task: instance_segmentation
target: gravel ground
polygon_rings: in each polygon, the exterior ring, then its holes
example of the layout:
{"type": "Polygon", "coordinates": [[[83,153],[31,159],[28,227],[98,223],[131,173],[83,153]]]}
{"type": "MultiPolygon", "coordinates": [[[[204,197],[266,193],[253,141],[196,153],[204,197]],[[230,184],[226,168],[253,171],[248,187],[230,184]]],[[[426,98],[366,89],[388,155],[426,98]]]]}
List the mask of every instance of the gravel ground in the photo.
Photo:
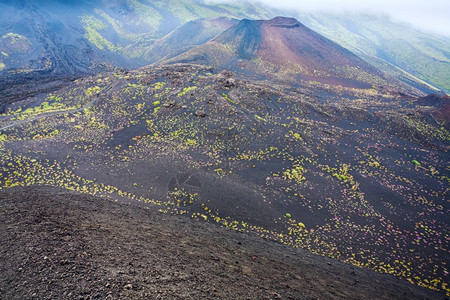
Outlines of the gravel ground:
{"type": "Polygon", "coordinates": [[[211,224],[191,220],[187,217],[162,214],[154,208],[147,208],[134,204],[117,203],[107,200],[46,187],[33,188],[15,188],[0,191],[0,237],[1,241],[0,280],[0,299],[445,299],[445,295],[415,286],[393,277],[362,269],[327,258],[313,255],[303,250],[291,248],[253,236],[236,232],[211,224]]]}

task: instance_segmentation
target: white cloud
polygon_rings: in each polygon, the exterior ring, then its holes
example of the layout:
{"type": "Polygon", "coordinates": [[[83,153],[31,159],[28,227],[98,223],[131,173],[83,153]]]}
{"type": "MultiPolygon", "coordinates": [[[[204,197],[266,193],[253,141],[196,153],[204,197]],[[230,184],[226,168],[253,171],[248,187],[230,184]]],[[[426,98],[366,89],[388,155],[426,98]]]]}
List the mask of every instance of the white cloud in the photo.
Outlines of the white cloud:
{"type": "MultiPolygon", "coordinates": [[[[390,15],[394,20],[402,21],[427,31],[430,31],[450,37],[450,0],[355,0],[263,0],[258,0],[264,4],[281,9],[294,9],[300,11],[333,11],[344,12],[348,11],[355,12],[381,13],[390,15]]],[[[228,2],[225,0],[218,0],[224,2],[228,2]]]]}

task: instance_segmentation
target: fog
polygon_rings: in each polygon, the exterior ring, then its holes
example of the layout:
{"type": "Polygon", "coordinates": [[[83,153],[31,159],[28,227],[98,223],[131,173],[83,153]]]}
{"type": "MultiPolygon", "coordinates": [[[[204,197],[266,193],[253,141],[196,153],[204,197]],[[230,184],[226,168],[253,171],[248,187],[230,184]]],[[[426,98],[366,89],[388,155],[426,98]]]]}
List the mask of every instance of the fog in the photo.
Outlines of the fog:
{"type": "MultiPolygon", "coordinates": [[[[316,11],[333,12],[341,13],[346,12],[359,12],[377,14],[387,14],[395,21],[406,22],[419,29],[445,36],[450,38],[450,0],[350,0],[196,0],[198,1],[230,3],[241,3],[245,1],[256,3],[263,3],[268,6],[282,10],[305,12],[312,12],[316,11]]],[[[9,4],[18,3],[24,5],[31,3],[50,4],[79,5],[88,3],[92,4],[105,3],[109,1],[91,0],[0,0],[0,4],[9,4]]],[[[138,0],[141,2],[151,2],[154,0],[138,0]]]]}
{"type": "MultiPolygon", "coordinates": [[[[311,12],[315,11],[336,12],[360,12],[378,14],[389,14],[394,21],[406,22],[424,31],[432,32],[450,37],[450,0],[375,0],[310,0],[306,1],[298,0],[259,0],[269,6],[276,8],[311,12]]],[[[230,2],[225,0],[215,0],[213,1],[230,2]]]]}

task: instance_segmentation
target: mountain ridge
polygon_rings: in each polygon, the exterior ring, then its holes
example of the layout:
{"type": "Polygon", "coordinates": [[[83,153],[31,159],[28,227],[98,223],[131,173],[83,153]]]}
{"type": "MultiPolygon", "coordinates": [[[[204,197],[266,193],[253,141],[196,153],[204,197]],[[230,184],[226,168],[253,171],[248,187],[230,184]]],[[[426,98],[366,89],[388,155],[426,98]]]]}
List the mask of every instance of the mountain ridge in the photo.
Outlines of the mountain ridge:
{"type": "Polygon", "coordinates": [[[373,86],[382,86],[411,92],[421,95],[418,91],[388,77],[376,68],[361,59],[346,49],[308,28],[295,19],[279,16],[269,20],[253,20],[243,19],[206,44],[192,48],[181,54],[158,63],[197,62],[223,69],[229,68],[237,72],[250,72],[254,74],[281,78],[292,81],[301,80],[348,87],[369,89],[373,86]]]}
{"type": "MultiPolygon", "coordinates": [[[[303,13],[291,13],[309,27],[353,52],[375,66],[390,73],[406,82],[421,80],[448,93],[450,89],[450,66],[450,39],[421,31],[408,24],[394,21],[389,16],[351,13],[334,14],[317,12],[313,14],[303,13]]],[[[429,89],[431,93],[433,88],[429,89]]]]}
{"type": "Polygon", "coordinates": [[[152,45],[163,42],[165,36],[186,23],[200,18],[213,19],[222,16],[239,19],[269,19],[279,15],[295,17],[307,26],[351,51],[378,68],[408,84],[417,87],[425,93],[438,92],[439,88],[448,92],[448,63],[443,59],[450,50],[449,42],[430,35],[423,34],[403,24],[398,24],[377,16],[343,15],[304,14],[293,11],[279,11],[249,2],[232,3],[234,4],[186,0],[162,0],[151,2],[138,0],[128,1],[120,0],[112,2],[104,1],[8,1],[2,0],[0,4],[0,77],[18,77],[24,74],[43,77],[55,75],[80,74],[91,74],[109,68],[120,67],[133,68],[152,63],[162,55],[152,56],[152,45]],[[2,45],[3,36],[13,34],[30,42],[32,51],[20,53],[9,50],[2,45]],[[388,37],[389,30],[395,34],[395,40],[388,37]],[[429,48],[429,44],[436,45],[436,49],[429,48]],[[397,45],[402,52],[394,52],[397,45]],[[25,24],[35,24],[27,29],[25,24]],[[351,28],[361,28],[357,33],[351,28]]]}

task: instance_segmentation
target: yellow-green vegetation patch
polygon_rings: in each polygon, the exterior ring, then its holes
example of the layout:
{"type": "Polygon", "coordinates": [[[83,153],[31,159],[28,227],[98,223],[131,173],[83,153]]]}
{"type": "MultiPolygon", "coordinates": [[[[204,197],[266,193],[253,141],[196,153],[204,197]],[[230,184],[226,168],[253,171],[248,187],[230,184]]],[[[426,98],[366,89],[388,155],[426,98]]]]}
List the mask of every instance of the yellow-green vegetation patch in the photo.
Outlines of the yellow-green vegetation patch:
{"type": "Polygon", "coordinates": [[[24,120],[32,116],[50,112],[60,111],[68,108],[63,104],[59,102],[56,102],[50,103],[46,101],[42,103],[41,104],[41,105],[35,107],[31,107],[27,108],[24,110],[20,107],[15,111],[12,114],[17,115],[16,119],[20,120],[24,120]]]}
{"type": "MultiPolygon", "coordinates": [[[[222,95],[225,99],[231,103],[236,104],[238,104],[230,98],[227,94],[223,93],[222,94],[222,95]]],[[[255,116],[256,118],[256,115],[255,116]]]]}
{"type": "Polygon", "coordinates": [[[187,87],[182,90],[178,95],[178,97],[181,97],[194,90],[198,88],[195,86],[189,86],[191,87],[187,87]]]}
{"type": "Polygon", "coordinates": [[[92,87],[88,88],[85,92],[86,96],[90,96],[98,93],[101,91],[101,88],[97,86],[92,87]]]}
{"type": "MultiPolygon", "coordinates": [[[[135,0],[129,0],[128,3],[130,3],[133,7],[138,16],[139,16],[140,22],[145,23],[150,26],[152,27],[153,31],[155,31],[159,28],[162,18],[162,16],[154,9],[151,6],[142,4],[139,2],[135,0]]],[[[167,7],[164,8],[167,9],[167,7]]]]}
{"type": "Polygon", "coordinates": [[[183,1],[166,0],[164,1],[156,1],[153,3],[161,9],[167,10],[179,19],[183,23],[193,20],[199,19],[200,17],[209,18],[215,18],[221,16],[221,14],[206,7],[193,3],[188,4],[183,1]]]}
{"type": "MultiPolygon", "coordinates": [[[[45,100],[48,102],[59,102],[63,99],[61,97],[56,95],[51,94],[47,96],[45,100]]],[[[41,103],[43,104],[46,102],[41,103]]]]}
{"type": "MultiPolygon", "coordinates": [[[[139,42],[142,38],[146,36],[150,36],[155,33],[156,29],[143,33],[133,33],[126,30],[126,25],[125,27],[123,23],[107,14],[106,12],[100,9],[94,9],[95,13],[105,19],[119,36],[133,42],[139,42]]],[[[136,54],[143,52],[141,51],[136,51],[136,54]]],[[[130,55],[130,57],[137,57],[134,55],[130,55]]],[[[129,50],[127,53],[130,54],[129,50]]],[[[148,14],[147,17],[149,16],[148,14]]]]}
{"type": "Polygon", "coordinates": [[[304,177],[305,170],[302,166],[298,165],[294,165],[292,169],[289,169],[283,172],[283,178],[286,179],[293,180],[299,183],[306,180],[305,175],[304,177]]]}
{"type": "Polygon", "coordinates": [[[105,24],[100,20],[91,15],[86,15],[81,17],[81,23],[83,27],[86,31],[85,38],[94,45],[101,50],[105,50],[106,49],[113,52],[117,50],[115,46],[98,32],[107,28],[106,24],[105,24]]]}
{"type": "Polygon", "coordinates": [[[37,134],[32,138],[33,140],[44,139],[51,138],[57,136],[59,134],[59,130],[56,129],[50,132],[45,132],[37,134]]]}
{"type": "Polygon", "coordinates": [[[10,32],[2,36],[2,38],[4,45],[8,48],[13,51],[22,52],[29,52],[31,49],[32,43],[26,37],[19,34],[10,32]]]}
{"type": "Polygon", "coordinates": [[[3,62],[0,62],[0,71],[4,70],[6,66],[3,62]]]}
{"type": "Polygon", "coordinates": [[[152,85],[152,86],[154,90],[159,90],[165,87],[166,86],[166,82],[158,82],[152,85]]]}
{"type": "Polygon", "coordinates": [[[262,121],[268,121],[266,119],[261,117],[261,116],[255,114],[254,116],[257,120],[262,121]]]}

